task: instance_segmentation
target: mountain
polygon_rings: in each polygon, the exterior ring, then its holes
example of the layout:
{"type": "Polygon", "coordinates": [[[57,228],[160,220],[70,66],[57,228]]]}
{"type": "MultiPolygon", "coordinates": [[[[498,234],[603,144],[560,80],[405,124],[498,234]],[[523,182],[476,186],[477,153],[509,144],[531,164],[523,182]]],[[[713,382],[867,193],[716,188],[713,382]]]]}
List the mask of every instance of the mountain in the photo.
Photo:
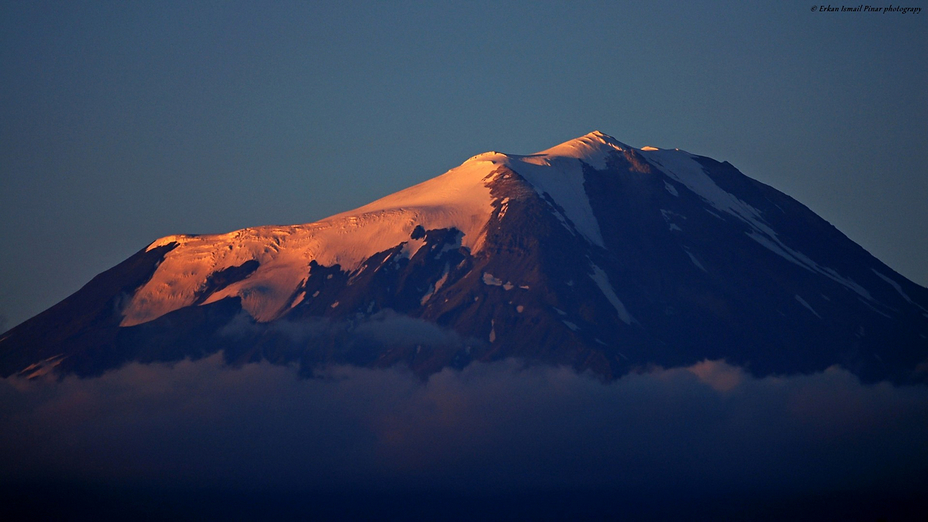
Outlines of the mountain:
{"type": "Polygon", "coordinates": [[[149,362],[197,358],[221,351],[230,365],[259,360],[298,364],[305,375],[329,363],[378,367],[404,363],[422,377],[445,368],[510,357],[589,370],[607,380],[652,365],[669,367],[722,358],[760,375],[814,372],[839,364],[867,381],[925,382],[928,375],[928,291],[899,275],[796,200],[746,176],[730,164],[678,150],[630,147],[601,132],[594,132],[533,155],[483,152],[444,174],[351,211],[310,224],[249,228],[221,235],[175,235],[159,239],[53,307],[0,336],[0,374],[34,377],[50,372],[96,375],[130,361],[149,362]]]}

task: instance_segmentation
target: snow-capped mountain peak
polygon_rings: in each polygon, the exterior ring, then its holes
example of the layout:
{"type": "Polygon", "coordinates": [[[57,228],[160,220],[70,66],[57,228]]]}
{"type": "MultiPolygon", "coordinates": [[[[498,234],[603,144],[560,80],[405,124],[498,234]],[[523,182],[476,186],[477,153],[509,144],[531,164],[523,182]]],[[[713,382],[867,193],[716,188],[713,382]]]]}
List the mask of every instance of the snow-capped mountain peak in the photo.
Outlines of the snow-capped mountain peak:
{"type": "Polygon", "coordinates": [[[902,278],[797,201],[740,173],[733,166],[677,149],[633,148],[598,130],[534,154],[481,153],[441,175],[354,209],[313,223],[248,228],[224,234],[166,236],[94,280],[75,295],[6,334],[0,341],[3,372],[17,372],[63,353],[55,369],[101,368],[134,358],[168,358],[210,350],[239,350],[239,356],[291,360],[295,353],[308,364],[337,361],[379,366],[403,360],[424,373],[477,360],[513,356],[566,364],[613,376],[643,364],[691,364],[706,358],[722,358],[766,372],[815,371],[841,363],[870,378],[922,379],[913,368],[927,367],[928,291],[902,278]],[[381,320],[397,327],[385,342],[369,336],[381,320]],[[103,349],[109,362],[93,359],[103,349]]]}
{"type": "Polygon", "coordinates": [[[614,151],[620,152],[631,148],[612,137],[597,130],[582,136],[550,148],[529,157],[536,157],[541,156],[571,158],[581,160],[598,169],[606,168],[606,158],[614,151]]]}

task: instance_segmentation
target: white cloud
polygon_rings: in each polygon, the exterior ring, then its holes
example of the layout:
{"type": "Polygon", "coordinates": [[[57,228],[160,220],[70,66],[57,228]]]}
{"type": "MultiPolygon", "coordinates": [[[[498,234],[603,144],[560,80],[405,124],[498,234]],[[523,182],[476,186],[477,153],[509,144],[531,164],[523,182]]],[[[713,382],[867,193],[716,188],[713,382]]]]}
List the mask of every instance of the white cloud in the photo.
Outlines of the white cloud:
{"type": "Polygon", "coordinates": [[[422,487],[486,491],[576,488],[727,494],[731,491],[804,495],[837,489],[867,491],[878,486],[903,491],[926,487],[924,472],[928,462],[928,388],[861,384],[851,373],[835,368],[813,375],[758,378],[720,361],[705,361],[694,366],[627,375],[610,384],[565,368],[527,367],[513,360],[439,372],[423,383],[403,368],[372,370],[341,366],[328,369],[321,378],[299,380],[294,369],[262,362],[229,369],[218,355],[195,362],[185,361],[171,365],[130,365],[92,380],[67,377],[58,382],[28,382],[14,377],[0,382],[0,481],[44,479],[232,487],[415,489],[422,487]]]}

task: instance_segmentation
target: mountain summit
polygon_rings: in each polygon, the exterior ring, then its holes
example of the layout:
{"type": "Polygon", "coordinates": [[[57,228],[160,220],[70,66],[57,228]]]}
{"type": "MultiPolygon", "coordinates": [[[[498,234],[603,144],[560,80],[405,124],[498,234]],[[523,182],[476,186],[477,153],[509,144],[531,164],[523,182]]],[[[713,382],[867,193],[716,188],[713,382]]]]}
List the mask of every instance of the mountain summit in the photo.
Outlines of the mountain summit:
{"type": "Polygon", "coordinates": [[[469,363],[510,357],[589,370],[607,379],[650,365],[675,366],[721,358],[759,374],[809,372],[840,364],[866,380],[925,381],[928,364],[928,291],[902,277],[794,199],[743,175],[732,165],[678,150],[631,147],[597,131],[534,154],[482,153],[442,175],[355,209],[308,225],[253,227],[221,235],[173,235],[156,241],[55,306],[0,336],[0,375],[37,376],[51,371],[95,375],[130,361],[170,361],[222,351],[231,364],[263,359],[285,363],[298,361],[305,373],[329,363],[385,366],[402,362],[421,375],[469,363]]]}

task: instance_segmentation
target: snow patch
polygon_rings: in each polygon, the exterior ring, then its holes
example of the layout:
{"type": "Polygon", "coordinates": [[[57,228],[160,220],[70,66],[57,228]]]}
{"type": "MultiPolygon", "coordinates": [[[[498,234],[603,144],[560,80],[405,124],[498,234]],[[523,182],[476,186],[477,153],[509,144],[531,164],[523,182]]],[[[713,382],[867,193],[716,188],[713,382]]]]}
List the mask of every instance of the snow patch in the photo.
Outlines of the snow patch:
{"type": "Polygon", "coordinates": [[[500,220],[504,217],[508,209],[510,198],[506,197],[500,203],[500,208],[498,212],[497,219],[500,220]]]}
{"type": "Polygon", "coordinates": [[[446,262],[442,276],[433,284],[430,287],[427,293],[422,297],[420,301],[420,305],[424,305],[435,293],[441,289],[447,280],[448,276],[450,272],[450,267],[446,262]]]}
{"type": "Polygon", "coordinates": [[[673,222],[673,218],[681,218],[686,221],[686,217],[674,212],[665,209],[661,209],[660,211],[665,222],[667,224],[670,231],[682,231],[680,226],[673,222]]]}
{"type": "Polygon", "coordinates": [[[859,301],[878,314],[889,319],[893,318],[889,315],[877,309],[869,303],[866,301],[860,298],[858,298],[858,302],[859,301]]]}
{"type": "Polygon", "coordinates": [[[698,268],[704,272],[708,273],[706,269],[704,267],[694,255],[688,250],[684,248],[685,253],[688,255],[692,263],[698,268]]]}
{"type": "Polygon", "coordinates": [[[891,279],[887,276],[879,272],[874,269],[871,269],[876,275],[882,279],[888,284],[894,288],[907,302],[916,306],[922,310],[928,312],[925,308],[914,302],[903,290],[899,284],[891,279]]]}
{"type": "Polygon", "coordinates": [[[159,247],[174,243],[181,245],[187,243],[191,239],[197,237],[192,235],[170,235],[157,239],[146,247],[146,252],[159,247]]]}
{"type": "Polygon", "coordinates": [[[794,297],[801,305],[807,309],[813,314],[820,319],[822,319],[820,315],[800,296],[797,294],[795,294],[794,297]]]}
{"type": "Polygon", "coordinates": [[[299,304],[305,299],[306,293],[305,291],[301,291],[296,297],[293,301],[290,306],[291,309],[295,307],[299,304]]]}
{"type": "Polygon", "coordinates": [[[435,291],[435,285],[431,284],[426,292],[420,299],[420,306],[425,305],[430,298],[431,298],[435,291]]]}
{"type": "Polygon", "coordinates": [[[401,259],[402,258],[410,259],[415,256],[418,251],[427,243],[424,237],[417,239],[410,239],[403,243],[403,246],[399,255],[401,259]]]}
{"type": "Polygon", "coordinates": [[[484,284],[492,286],[502,286],[503,282],[499,279],[495,277],[491,274],[487,272],[483,272],[482,279],[484,284]]]}
{"type": "Polygon", "coordinates": [[[28,380],[36,379],[48,374],[54,370],[67,357],[62,353],[61,353],[32,364],[23,369],[18,372],[18,375],[28,380]]]}
{"type": "Polygon", "coordinates": [[[637,322],[629,313],[623,304],[616,295],[608,277],[603,270],[596,265],[592,264],[593,273],[590,276],[600,289],[605,296],[616,310],[619,318],[625,323],[630,325],[633,321],[637,322]]]}
{"type": "Polygon", "coordinates": [[[492,286],[499,286],[508,291],[515,287],[511,282],[507,282],[503,283],[502,280],[498,279],[488,272],[484,272],[482,277],[483,283],[492,286]]]}

